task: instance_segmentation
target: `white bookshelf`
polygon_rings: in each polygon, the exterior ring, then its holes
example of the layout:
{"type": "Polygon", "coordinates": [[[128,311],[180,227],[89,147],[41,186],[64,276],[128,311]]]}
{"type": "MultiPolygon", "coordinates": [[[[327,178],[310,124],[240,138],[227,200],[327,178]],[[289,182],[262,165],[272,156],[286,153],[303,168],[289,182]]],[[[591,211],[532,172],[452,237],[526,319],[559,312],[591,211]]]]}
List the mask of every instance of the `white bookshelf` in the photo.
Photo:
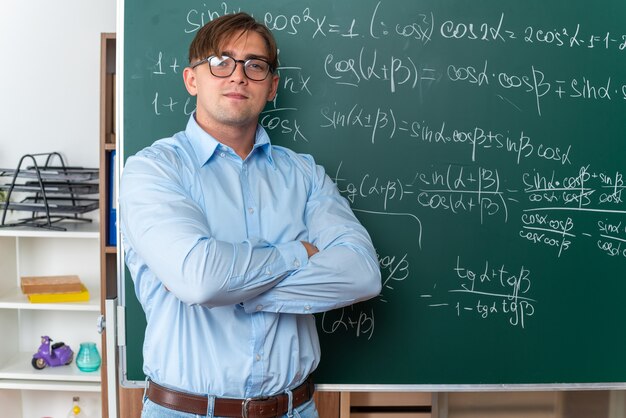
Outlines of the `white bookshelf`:
{"type": "MultiPolygon", "coordinates": [[[[97,324],[100,313],[100,282],[99,225],[95,223],[62,223],[67,231],[48,230],[41,228],[0,228],[0,328],[3,332],[3,340],[0,346],[0,397],[9,410],[21,411],[22,418],[46,409],[44,405],[33,405],[32,400],[50,397],[52,410],[57,410],[65,405],[70,408],[72,396],[79,396],[96,405],[101,401],[101,371],[87,373],[79,370],[75,362],[81,342],[91,341],[96,343],[98,350],[102,353],[97,324]],[[20,288],[20,276],[33,276],[74,275],[78,275],[90,293],[90,301],[65,303],[30,303],[20,288]],[[62,341],[71,347],[74,352],[74,359],[71,364],[37,370],[31,364],[33,354],[37,351],[43,335],[48,335],[56,342],[62,341]]],[[[99,409],[95,407],[91,415],[96,418],[101,415],[99,409]]]]}

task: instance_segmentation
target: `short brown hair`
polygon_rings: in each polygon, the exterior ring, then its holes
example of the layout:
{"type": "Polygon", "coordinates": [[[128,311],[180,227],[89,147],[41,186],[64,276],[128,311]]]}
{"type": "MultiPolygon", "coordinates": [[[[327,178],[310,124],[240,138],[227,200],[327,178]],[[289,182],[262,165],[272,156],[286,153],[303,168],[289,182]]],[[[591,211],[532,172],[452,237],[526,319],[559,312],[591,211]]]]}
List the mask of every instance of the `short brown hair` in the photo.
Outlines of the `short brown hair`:
{"type": "Polygon", "coordinates": [[[250,31],[257,32],[265,41],[268,53],[268,58],[272,71],[276,70],[278,66],[278,55],[276,42],[270,30],[264,25],[256,21],[253,17],[248,14],[240,11],[239,13],[226,15],[217,18],[209,22],[200,28],[190,45],[189,50],[189,63],[203,59],[212,54],[221,55],[223,46],[231,37],[240,32],[243,34],[250,31]]]}

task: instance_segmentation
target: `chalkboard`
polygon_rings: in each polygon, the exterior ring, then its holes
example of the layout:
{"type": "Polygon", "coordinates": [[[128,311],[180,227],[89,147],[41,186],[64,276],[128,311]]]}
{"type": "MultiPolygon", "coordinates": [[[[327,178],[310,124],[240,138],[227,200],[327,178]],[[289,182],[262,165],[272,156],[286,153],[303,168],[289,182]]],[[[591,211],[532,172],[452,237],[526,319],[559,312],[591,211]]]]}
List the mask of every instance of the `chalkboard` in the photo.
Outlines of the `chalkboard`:
{"type": "MultiPolygon", "coordinates": [[[[316,382],[341,385],[583,385],[618,385],[626,380],[626,209],[624,187],[626,164],[626,5],[623,1],[541,0],[440,0],[192,1],[179,2],[138,0],[124,3],[123,64],[123,145],[124,159],[156,140],[182,130],[195,105],[184,89],[181,76],[189,43],[202,24],[222,14],[245,10],[271,27],[280,47],[280,89],[276,101],[269,103],[260,120],[274,142],[316,156],[373,237],[383,275],[383,293],[376,299],[317,317],[323,353],[316,382]]],[[[141,380],[142,315],[127,275],[125,300],[127,324],[126,380],[141,380]]]]}

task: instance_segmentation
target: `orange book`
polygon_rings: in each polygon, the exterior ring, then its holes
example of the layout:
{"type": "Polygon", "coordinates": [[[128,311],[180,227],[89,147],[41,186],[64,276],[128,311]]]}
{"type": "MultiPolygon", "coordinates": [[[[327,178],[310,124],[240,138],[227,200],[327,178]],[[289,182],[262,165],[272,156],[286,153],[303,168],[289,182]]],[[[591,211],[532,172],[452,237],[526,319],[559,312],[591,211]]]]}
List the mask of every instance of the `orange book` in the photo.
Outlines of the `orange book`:
{"type": "Polygon", "coordinates": [[[23,293],[27,295],[32,294],[58,293],[77,292],[81,292],[84,287],[77,275],[65,275],[61,276],[25,276],[21,277],[20,285],[23,293]]]}

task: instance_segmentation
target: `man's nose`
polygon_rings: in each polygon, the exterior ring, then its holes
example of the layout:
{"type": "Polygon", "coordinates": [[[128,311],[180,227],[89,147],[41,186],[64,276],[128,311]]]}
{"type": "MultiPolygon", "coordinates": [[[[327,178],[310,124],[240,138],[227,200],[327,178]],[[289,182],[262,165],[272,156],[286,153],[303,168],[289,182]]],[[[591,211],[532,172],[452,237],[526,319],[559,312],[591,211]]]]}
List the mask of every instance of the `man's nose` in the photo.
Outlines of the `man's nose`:
{"type": "Polygon", "coordinates": [[[231,75],[231,79],[233,79],[233,81],[237,81],[239,82],[243,81],[247,81],[247,77],[245,73],[245,61],[241,60],[235,60],[235,68],[232,74],[231,75]]]}

